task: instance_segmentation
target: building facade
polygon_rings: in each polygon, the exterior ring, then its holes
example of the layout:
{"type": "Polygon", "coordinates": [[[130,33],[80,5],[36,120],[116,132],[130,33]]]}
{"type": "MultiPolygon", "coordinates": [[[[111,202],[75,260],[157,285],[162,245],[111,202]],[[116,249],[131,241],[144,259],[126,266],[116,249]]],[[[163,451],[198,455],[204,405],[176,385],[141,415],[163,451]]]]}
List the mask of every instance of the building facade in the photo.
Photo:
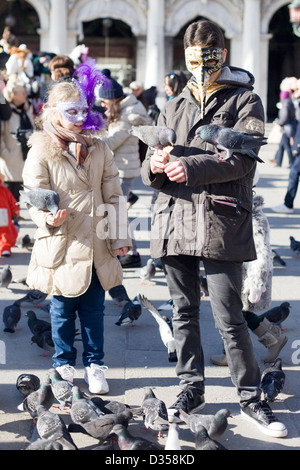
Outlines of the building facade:
{"type": "MultiPolygon", "coordinates": [[[[135,79],[144,83],[146,88],[155,85],[162,91],[164,75],[174,69],[174,63],[179,68],[184,68],[182,38],[183,32],[189,23],[199,18],[211,19],[223,29],[229,49],[229,64],[247,69],[254,74],[256,81],[255,90],[261,97],[266,110],[268,98],[268,87],[270,83],[269,69],[270,43],[272,36],[270,32],[270,24],[273,17],[282,7],[286,7],[291,2],[286,0],[25,0],[36,12],[39,22],[38,34],[40,50],[68,54],[81,43],[89,47],[91,57],[95,57],[102,67],[109,67],[116,72],[116,76],[120,81],[124,76],[124,70],[133,70],[135,79]],[[112,24],[119,21],[128,26],[131,38],[122,37],[116,42],[110,30],[112,24]],[[88,27],[101,19],[109,22],[102,22],[102,42],[97,39],[97,29],[92,37],[87,36],[88,27]]],[[[296,75],[292,65],[287,71],[286,75],[296,75]]]]}

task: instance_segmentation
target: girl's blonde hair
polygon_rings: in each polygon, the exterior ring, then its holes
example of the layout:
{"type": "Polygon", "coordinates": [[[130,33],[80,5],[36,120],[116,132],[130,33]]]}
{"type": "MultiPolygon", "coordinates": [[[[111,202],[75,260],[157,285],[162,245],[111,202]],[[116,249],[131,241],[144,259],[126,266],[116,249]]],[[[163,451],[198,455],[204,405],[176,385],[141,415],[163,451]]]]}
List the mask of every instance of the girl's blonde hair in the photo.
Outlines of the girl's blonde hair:
{"type": "Polygon", "coordinates": [[[49,91],[47,103],[45,103],[43,107],[43,111],[41,117],[42,122],[49,120],[53,122],[58,122],[57,119],[55,111],[56,103],[59,101],[74,101],[80,100],[80,94],[77,86],[75,82],[69,81],[60,81],[62,82],[57,82],[52,85],[49,91]]]}

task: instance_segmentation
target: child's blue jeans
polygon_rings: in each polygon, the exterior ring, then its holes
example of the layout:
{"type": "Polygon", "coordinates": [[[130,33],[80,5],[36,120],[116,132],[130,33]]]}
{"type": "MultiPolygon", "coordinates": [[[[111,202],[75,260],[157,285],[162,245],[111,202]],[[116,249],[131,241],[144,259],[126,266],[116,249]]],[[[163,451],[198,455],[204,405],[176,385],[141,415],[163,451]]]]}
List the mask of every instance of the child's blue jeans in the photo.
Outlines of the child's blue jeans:
{"type": "Polygon", "coordinates": [[[93,267],[91,283],[87,291],[83,294],[77,297],[69,298],[62,296],[53,296],[52,298],[50,311],[51,315],[52,337],[55,347],[55,352],[53,356],[54,363],[53,366],[56,367],[66,364],[75,367],[77,351],[74,345],[75,333],[76,327],[75,322],[77,313],[80,321],[83,347],[82,359],[84,367],[88,367],[92,362],[100,365],[104,364],[102,360],[104,356],[104,304],[105,292],[99,281],[94,267],[93,267]]]}

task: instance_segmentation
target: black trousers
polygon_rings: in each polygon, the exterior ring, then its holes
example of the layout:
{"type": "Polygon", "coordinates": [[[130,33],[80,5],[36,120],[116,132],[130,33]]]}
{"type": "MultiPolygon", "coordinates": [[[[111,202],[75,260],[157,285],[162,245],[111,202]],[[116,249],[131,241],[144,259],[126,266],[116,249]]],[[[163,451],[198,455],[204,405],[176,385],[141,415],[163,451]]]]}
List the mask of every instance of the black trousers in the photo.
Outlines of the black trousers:
{"type": "MultiPolygon", "coordinates": [[[[241,406],[245,406],[252,401],[259,401],[261,392],[260,387],[260,371],[254,354],[252,342],[249,334],[248,327],[242,312],[241,292],[242,284],[242,263],[212,260],[205,258],[201,258],[206,274],[211,304],[216,326],[219,330],[223,339],[233,384],[236,386],[241,406]]],[[[171,297],[173,301],[173,327],[178,359],[176,367],[176,373],[180,380],[180,387],[183,389],[189,386],[196,388],[204,394],[204,357],[202,347],[199,321],[200,307],[200,258],[185,255],[163,257],[162,260],[171,297]]]]}

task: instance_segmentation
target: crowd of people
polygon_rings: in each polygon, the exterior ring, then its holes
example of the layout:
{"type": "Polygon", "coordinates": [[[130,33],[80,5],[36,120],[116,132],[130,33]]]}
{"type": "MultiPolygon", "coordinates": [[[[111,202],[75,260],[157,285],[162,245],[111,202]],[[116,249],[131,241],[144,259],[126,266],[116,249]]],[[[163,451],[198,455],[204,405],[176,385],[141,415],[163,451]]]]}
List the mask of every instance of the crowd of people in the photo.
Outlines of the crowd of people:
{"type": "MultiPolygon", "coordinates": [[[[262,432],[275,437],[287,436],[286,426],[277,420],[268,403],[261,400],[260,373],[248,329],[256,330],[259,338],[271,333],[270,324],[253,321],[253,314],[242,300],[242,290],[250,300],[251,290],[245,291],[244,264],[256,261],[257,247],[253,232],[253,213],[260,211],[262,201],[253,201],[253,188],[257,162],[235,152],[227,165],[219,158],[216,147],[198,138],[194,131],[201,125],[216,124],[234,128],[260,137],[264,135],[264,111],[260,98],[253,92],[254,78],[250,72],[225,65],[227,52],[222,31],[212,21],[193,22],[184,33],[184,48],[189,81],[183,73],[171,72],[165,76],[166,105],[160,111],[155,104],[156,87],[145,90],[142,84],[135,81],[124,87],[113,77],[108,69],[100,70],[94,60],[87,58],[75,65],[70,57],[46,53],[34,57],[24,44],[17,46],[7,30],[3,36],[1,91],[5,99],[1,125],[0,177],[10,192],[10,202],[0,210],[1,229],[11,228],[10,219],[17,225],[20,186],[55,190],[60,198],[60,208],[55,215],[28,205],[29,214],[37,227],[27,278],[28,287],[52,295],[50,311],[54,346],[54,364],[63,378],[72,379],[77,358],[74,346],[76,314],[80,319],[84,349],[82,359],[91,393],[108,393],[109,386],[105,377],[103,316],[105,292],[122,285],[123,268],[142,266],[134,237],[129,235],[128,203],[135,203],[134,183],[138,175],[155,193],[150,246],[151,258],[161,260],[173,305],[173,326],[177,357],[176,373],[180,381],[180,392],[176,401],[168,410],[170,421],[180,421],[180,410],[193,414],[205,407],[204,363],[199,324],[200,300],[200,261],[204,266],[214,318],[224,343],[224,356],[239,397],[242,416],[259,426],[262,432]],[[146,148],[137,137],[128,132],[132,126],[156,126],[174,128],[177,139],[171,154],[163,149],[146,148]],[[94,209],[102,206],[114,208],[103,212],[94,209]],[[187,230],[187,221],[198,230],[187,230]]],[[[293,136],[296,153],[291,161],[291,176],[299,173],[297,127],[293,136]]],[[[16,230],[8,243],[0,245],[1,256],[10,256],[16,239],[16,230]]],[[[277,330],[273,335],[277,347],[268,354],[277,354],[286,342],[277,330]]],[[[256,304],[265,290],[265,286],[251,298],[256,304]]],[[[288,97],[282,93],[282,110],[288,97]]],[[[279,151],[286,146],[285,136],[279,151]]],[[[7,192],[1,191],[1,197],[7,197],[7,192]]],[[[282,164],[279,152],[276,161],[282,164]]],[[[268,274],[265,284],[271,282],[268,274]]]]}

